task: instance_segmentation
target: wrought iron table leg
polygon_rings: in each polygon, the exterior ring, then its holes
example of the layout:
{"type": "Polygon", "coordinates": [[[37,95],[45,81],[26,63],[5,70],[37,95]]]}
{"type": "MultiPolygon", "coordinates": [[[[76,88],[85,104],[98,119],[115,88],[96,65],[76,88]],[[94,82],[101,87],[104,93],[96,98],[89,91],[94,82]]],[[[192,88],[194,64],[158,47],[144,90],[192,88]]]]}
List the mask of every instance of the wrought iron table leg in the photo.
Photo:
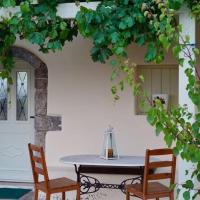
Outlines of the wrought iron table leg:
{"type": "Polygon", "coordinates": [[[80,165],[78,168],[76,164],[74,164],[76,175],[77,173],[77,182],[80,183],[80,165]]]}
{"type": "MultiPolygon", "coordinates": [[[[81,183],[80,184],[80,193],[81,195],[86,194],[94,193],[98,191],[100,188],[111,189],[120,189],[124,194],[125,192],[125,185],[128,184],[132,184],[137,182],[142,183],[143,183],[143,174],[137,174],[140,175],[133,178],[130,178],[122,181],[121,184],[114,184],[102,183],[97,179],[95,178],[81,173],[81,165],[77,166],[78,165],[74,164],[76,175],[77,173],[77,182],[81,183]]],[[[143,171],[144,167],[139,168],[143,171]]]]}
{"type": "Polygon", "coordinates": [[[80,176],[76,178],[79,179],[80,179],[80,185],[81,195],[86,194],[94,193],[98,191],[98,190],[102,188],[107,189],[118,189],[125,193],[125,186],[126,184],[130,184],[137,183],[135,182],[141,183],[141,176],[139,176],[132,178],[124,180],[119,184],[105,183],[100,182],[99,180],[93,177],[89,176],[88,176],[84,174],[77,173],[78,176],[80,176]]]}

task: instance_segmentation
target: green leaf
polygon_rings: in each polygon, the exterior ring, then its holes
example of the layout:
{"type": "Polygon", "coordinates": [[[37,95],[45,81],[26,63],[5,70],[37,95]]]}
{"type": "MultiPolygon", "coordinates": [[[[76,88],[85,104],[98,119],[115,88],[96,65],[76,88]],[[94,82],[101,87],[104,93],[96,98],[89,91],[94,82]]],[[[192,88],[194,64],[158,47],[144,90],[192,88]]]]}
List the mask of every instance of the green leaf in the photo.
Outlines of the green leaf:
{"type": "Polygon", "coordinates": [[[177,58],[179,58],[179,55],[181,51],[181,47],[178,45],[174,47],[173,47],[172,51],[174,56],[177,58]]]}
{"type": "Polygon", "coordinates": [[[124,20],[128,28],[129,26],[129,28],[132,27],[134,25],[134,21],[133,18],[128,16],[128,18],[127,16],[124,20]]]}
{"type": "Polygon", "coordinates": [[[156,115],[156,111],[152,108],[148,111],[147,116],[147,121],[152,125],[154,125],[156,121],[157,117],[156,115]]]}
{"type": "Polygon", "coordinates": [[[152,43],[149,43],[146,55],[145,56],[145,61],[149,62],[154,60],[155,59],[157,54],[157,50],[154,42],[150,42],[152,43]]]}
{"type": "Polygon", "coordinates": [[[8,78],[9,74],[9,72],[5,70],[0,72],[0,76],[3,80],[4,79],[8,78]]]}
{"type": "Polygon", "coordinates": [[[115,32],[110,35],[112,43],[117,43],[119,40],[119,34],[116,32],[115,32]]]}
{"type": "Polygon", "coordinates": [[[181,5],[183,4],[183,0],[169,0],[169,7],[176,10],[180,9],[181,5]]]}
{"type": "Polygon", "coordinates": [[[192,180],[187,180],[183,185],[184,188],[189,189],[193,189],[194,188],[194,184],[193,184],[192,180]]]}
{"type": "Polygon", "coordinates": [[[163,34],[162,33],[159,37],[159,39],[165,49],[168,50],[170,46],[170,42],[169,42],[167,37],[163,34]]]}
{"type": "Polygon", "coordinates": [[[122,1],[124,5],[128,5],[129,0],[124,0],[122,1]]]}
{"type": "MultiPolygon", "coordinates": [[[[178,140],[176,143],[176,147],[178,151],[181,151],[182,147],[182,145],[181,141],[178,140]]],[[[176,154],[175,153],[175,155],[176,155],[176,154]]]]}
{"type": "Polygon", "coordinates": [[[198,174],[197,177],[198,182],[200,182],[200,174],[198,174]]]}
{"type": "Polygon", "coordinates": [[[137,40],[136,38],[136,42],[139,46],[143,46],[145,44],[146,40],[146,36],[144,33],[142,36],[141,34],[138,38],[137,40]]]}
{"type": "Polygon", "coordinates": [[[190,41],[190,37],[191,36],[187,35],[185,37],[185,42],[187,45],[190,41]]]}
{"type": "Polygon", "coordinates": [[[178,148],[176,147],[174,148],[173,149],[173,154],[176,156],[178,156],[179,152],[178,148]]]}
{"type": "Polygon", "coordinates": [[[116,86],[112,86],[111,91],[114,96],[117,92],[117,87],[116,86]]]}
{"type": "Polygon", "coordinates": [[[96,44],[100,44],[104,42],[105,38],[104,39],[104,34],[101,32],[97,32],[99,33],[96,33],[94,37],[94,41],[96,44]]]}
{"type": "Polygon", "coordinates": [[[65,31],[67,26],[66,22],[61,22],[60,25],[60,29],[64,31],[64,29],[65,31]]]}
{"type": "Polygon", "coordinates": [[[124,81],[123,80],[119,82],[119,86],[121,91],[125,90],[124,89],[124,81]]]}
{"type": "Polygon", "coordinates": [[[111,81],[112,81],[116,78],[117,74],[116,70],[112,71],[111,77],[111,81]]]}
{"type": "Polygon", "coordinates": [[[47,46],[47,47],[53,51],[57,50],[61,50],[62,48],[62,46],[60,42],[58,41],[50,41],[47,46]]]}
{"type": "Polygon", "coordinates": [[[179,65],[183,67],[184,63],[184,58],[179,58],[178,61],[179,65]]]}
{"type": "Polygon", "coordinates": [[[45,39],[43,34],[39,32],[33,32],[35,33],[31,33],[29,36],[29,40],[34,44],[42,45],[44,43],[45,39]]]}
{"type": "Polygon", "coordinates": [[[15,35],[11,34],[9,35],[7,35],[4,40],[5,46],[10,47],[8,46],[12,46],[16,40],[16,39],[15,35]]]}
{"type": "Polygon", "coordinates": [[[144,76],[143,75],[139,75],[139,79],[143,84],[144,82],[144,76]]]}
{"type": "Polygon", "coordinates": [[[197,56],[200,54],[200,50],[198,48],[194,48],[192,49],[194,54],[197,56]]]}
{"type": "Polygon", "coordinates": [[[49,36],[51,39],[55,39],[58,35],[58,33],[54,28],[50,33],[49,31],[49,36]]]}
{"type": "Polygon", "coordinates": [[[171,191],[175,189],[176,185],[177,184],[170,184],[170,189],[171,191]]]}
{"type": "Polygon", "coordinates": [[[3,7],[7,7],[5,8],[10,7],[14,7],[16,4],[15,0],[3,0],[2,4],[3,2],[3,7]]]}
{"type": "Polygon", "coordinates": [[[122,30],[126,29],[126,27],[127,27],[125,22],[121,21],[119,24],[119,29],[123,29],[122,30]]]}
{"type": "Polygon", "coordinates": [[[198,113],[195,115],[195,119],[199,122],[200,122],[200,113],[198,113]]]}
{"type": "Polygon", "coordinates": [[[184,200],[190,200],[190,192],[189,191],[185,191],[183,194],[183,196],[184,200]]]}
{"type": "Polygon", "coordinates": [[[22,13],[27,13],[31,11],[30,6],[28,2],[22,2],[20,5],[20,9],[22,13]]]}
{"type": "Polygon", "coordinates": [[[169,133],[167,134],[165,134],[164,139],[168,147],[171,147],[173,140],[173,136],[169,133]]]}
{"type": "Polygon", "coordinates": [[[20,19],[15,16],[11,18],[9,22],[10,25],[18,25],[19,21],[19,20],[20,19]]]}
{"type": "Polygon", "coordinates": [[[162,123],[158,122],[156,124],[156,134],[157,136],[162,132],[163,128],[163,127],[162,123]]]}
{"type": "Polygon", "coordinates": [[[114,51],[116,55],[123,55],[124,53],[124,48],[122,47],[116,47],[118,48],[114,48],[114,51]]]}

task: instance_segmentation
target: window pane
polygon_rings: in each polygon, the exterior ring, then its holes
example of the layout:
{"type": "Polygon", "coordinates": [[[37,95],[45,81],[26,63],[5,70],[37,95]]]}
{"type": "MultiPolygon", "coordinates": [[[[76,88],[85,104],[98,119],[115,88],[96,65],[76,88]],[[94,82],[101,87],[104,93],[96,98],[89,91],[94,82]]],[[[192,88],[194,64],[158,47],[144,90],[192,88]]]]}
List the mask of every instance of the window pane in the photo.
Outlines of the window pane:
{"type": "Polygon", "coordinates": [[[27,88],[28,90],[27,81],[27,72],[17,72],[17,85],[16,89],[17,103],[16,111],[17,115],[17,120],[22,121],[27,121],[28,117],[28,105],[27,88]]]}
{"type": "Polygon", "coordinates": [[[7,101],[8,97],[7,86],[7,79],[4,79],[0,78],[0,120],[7,120],[7,101]]]}

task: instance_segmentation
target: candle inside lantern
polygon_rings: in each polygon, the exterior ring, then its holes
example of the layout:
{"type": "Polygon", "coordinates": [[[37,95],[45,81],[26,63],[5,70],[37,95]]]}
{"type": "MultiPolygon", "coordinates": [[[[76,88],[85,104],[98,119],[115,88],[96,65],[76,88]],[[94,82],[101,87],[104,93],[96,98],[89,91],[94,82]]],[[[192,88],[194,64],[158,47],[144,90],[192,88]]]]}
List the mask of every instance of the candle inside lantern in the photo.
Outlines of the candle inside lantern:
{"type": "Polygon", "coordinates": [[[108,149],[108,158],[112,158],[113,156],[113,149],[108,149]]]}

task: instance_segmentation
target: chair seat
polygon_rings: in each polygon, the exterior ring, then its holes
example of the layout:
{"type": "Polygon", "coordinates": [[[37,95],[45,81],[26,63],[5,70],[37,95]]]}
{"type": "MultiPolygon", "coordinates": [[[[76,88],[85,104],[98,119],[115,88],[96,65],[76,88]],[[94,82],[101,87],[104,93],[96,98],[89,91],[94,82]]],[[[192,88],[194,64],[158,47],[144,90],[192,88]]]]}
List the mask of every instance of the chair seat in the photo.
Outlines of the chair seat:
{"type": "MultiPolygon", "coordinates": [[[[168,196],[170,192],[171,192],[169,188],[162,184],[158,182],[150,182],[152,183],[148,183],[147,197],[148,196],[152,197],[156,196],[160,196],[161,198],[161,196],[165,197],[163,196],[168,196]]],[[[141,184],[130,184],[132,185],[127,185],[126,188],[128,192],[132,193],[136,196],[141,197],[143,196],[143,185],[141,184]]]]}
{"type": "MultiPolygon", "coordinates": [[[[61,178],[53,179],[49,180],[48,185],[49,183],[49,187],[48,189],[53,192],[52,193],[57,191],[58,190],[64,190],[66,189],[71,190],[69,189],[74,190],[74,189],[79,187],[79,184],[76,182],[70,179],[63,177],[61,178]]],[[[45,183],[44,181],[37,183],[37,187],[39,190],[46,191],[45,183]]]]}

